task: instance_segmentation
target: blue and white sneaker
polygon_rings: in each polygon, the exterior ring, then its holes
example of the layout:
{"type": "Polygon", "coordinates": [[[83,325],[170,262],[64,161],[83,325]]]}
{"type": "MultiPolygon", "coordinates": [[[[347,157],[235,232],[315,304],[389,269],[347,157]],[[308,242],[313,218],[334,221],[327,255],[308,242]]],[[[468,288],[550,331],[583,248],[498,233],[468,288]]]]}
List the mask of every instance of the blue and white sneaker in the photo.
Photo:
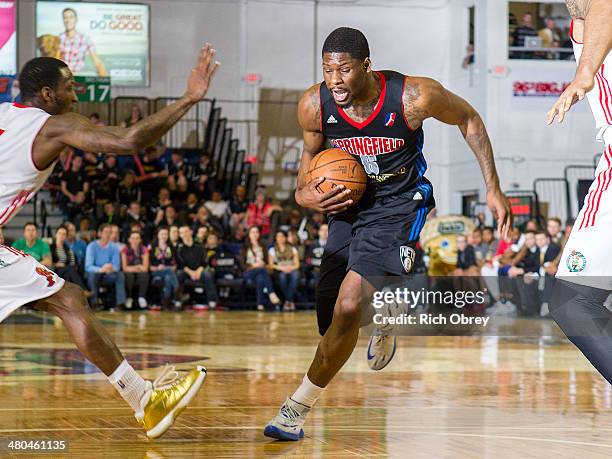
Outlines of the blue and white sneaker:
{"type": "Polygon", "coordinates": [[[397,344],[396,336],[392,335],[386,335],[383,334],[379,335],[373,335],[370,339],[367,351],[367,359],[369,368],[377,371],[381,370],[387,366],[393,358],[396,350],[396,342],[397,344]]]}
{"type": "Polygon", "coordinates": [[[288,396],[275,418],[268,423],[264,430],[264,435],[271,438],[288,441],[298,441],[304,437],[303,427],[307,415],[311,408],[295,401],[288,396]]]}

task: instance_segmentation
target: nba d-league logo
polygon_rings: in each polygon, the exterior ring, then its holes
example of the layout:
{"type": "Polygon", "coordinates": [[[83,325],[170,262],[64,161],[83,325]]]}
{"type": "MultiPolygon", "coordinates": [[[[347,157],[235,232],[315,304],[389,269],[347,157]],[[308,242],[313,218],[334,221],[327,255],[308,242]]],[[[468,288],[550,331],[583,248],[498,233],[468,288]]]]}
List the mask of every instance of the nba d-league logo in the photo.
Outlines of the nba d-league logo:
{"type": "Polygon", "coordinates": [[[410,272],[413,266],[415,259],[416,254],[414,248],[407,246],[400,246],[399,250],[400,258],[403,267],[406,273],[410,272]]]}

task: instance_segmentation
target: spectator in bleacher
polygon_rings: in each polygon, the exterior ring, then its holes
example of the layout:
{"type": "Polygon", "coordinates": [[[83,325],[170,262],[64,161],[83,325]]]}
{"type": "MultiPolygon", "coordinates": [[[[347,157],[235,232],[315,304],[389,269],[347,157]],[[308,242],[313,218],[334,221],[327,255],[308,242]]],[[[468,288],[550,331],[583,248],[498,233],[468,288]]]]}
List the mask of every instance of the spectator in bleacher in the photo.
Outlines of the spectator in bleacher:
{"type": "Polygon", "coordinates": [[[103,204],[103,212],[98,222],[99,223],[116,224],[114,225],[122,226],[123,222],[121,217],[118,212],[115,206],[114,202],[110,201],[103,204]]]}
{"type": "Polygon", "coordinates": [[[318,281],[320,274],[320,267],[328,237],[328,224],[321,224],[317,233],[317,238],[308,248],[305,260],[307,276],[310,281],[310,286],[314,287],[318,281]]]}
{"type": "Polygon", "coordinates": [[[157,279],[162,279],[163,284],[162,293],[162,306],[165,308],[169,307],[173,302],[175,309],[180,309],[181,305],[180,296],[181,298],[178,279],[176,275],[177,263],[175,255],[175,249],[169,239],[169,231],[168,227],[160,227],[157,231],[156,237],[151,247],[150,256],[151,267],[150,267],[152,283],[157,279]]]}
{"type": "Polygon", "coordinates": [[[144,206],[148,206],[154,202],[160,188],[167,186],[167,178],[168,172],[160,164],[158,159],[161,151],[161,147],[155,146],[151,146],[146,148],[145,152],[142,158],[137,157],[136,165],[139,172],[136,178],[136,182],[139,186],[141,191],[141,200],[144,206]]]}
{"type": "Polygon", "coordinates": [[[172,206],[173,204],[170,191],[167,187],[161,187],[158,192],[156,202],[150,206],[150,218],[163,218],[159,215],[163,215],[162,213],[168,206],[172,206]]]}
{"type": "Polygon", "coordinates": [[[233,197],[229,204],[230,219],[229,224],[230,228],[233,229],[239,225],[246,225],[246,214],[248,203],[246,196],[248,191],[244,185],[239,185],[235,188],[233,197]]]}
{"type": "Polygon", "coordinates": [[[112,224],[110,225],[111,229],[111,242],[112,242],[117,245],[118,249],[119,249],[120,253],[122,252],[126,245],[126,244],[121,241],[121,231],[120,227],[116,224],[112,224]]]}
{"type": "Polygon", "coordinates": [[[547,219],[547,232],[549,237],[552,242],[559,246],[563,243],[563,234],[561,230],[561,220],[556,217],[552,217],[547,219]]]}
{"type": "Polygon", "coordinates": [[[60,154],[57,162],[47,182],[47,185],[53,197],[56,198],[61,194],[61,183],[62,177],[66,172],[70,170],[72,159],[75,153],[74,149],[71,147],[66,147],[60,154]]]}
{"type": "Polygon", "coordinates": [[[480,228],[476,228],[470,233],[469,238],[470,240],[469,245],[473,248],[474,254],[476,258],[477,264],[482,265],[487,256],[489,249],[489,245],[483,241],[483,233],[480,228]]]}
{"type": "Polygon", "coordinates": [[[140,309],[146,309],[148,305],[146,298],[147,291],[149,283],[149,269],[150,265],[149,250],[142,242],[142,238],[139,232],[135,231],[129,235],[128,242],[121,252],[122,268],[125,277],[126,293],[126,297],[125,307],[130,310],[134,302],[132,296],[135,285],[137,286],[138,292],[137,302],[140,309]]]}
{"type": "Polygon", "coordinates": [[[61,192],[64,198],[64,205],[65,215],[68,216],[68,204],[72,203],[77,205],[84,202],[84,196],[81,195],[80,200],[77,194],[82,191],[86,196],[90,189],[90,185],[87,179],[83,166],[83,158],[79,155],[75,155],[72,160],[71,168],[63,173],[61,178],[60,187],[61,192]]]}
{"type": "Polygon", "coordinates": [[[66,202],[64,209],[64,217],[68,219],[73,221],[77,221],[86,216],[92,218],[94,213],[94,209],[86,195],[84,191],[78,191],[75,196],[75,201],[66,202]]]}
{"type": "Polygon", "coordinates": [[[12,247],[21,251],[33,257],[37,261],[47,267],[52,268],[52,260],[51,251],[49,245],[38,236],[38,226],[34,223],[29,222],[24,225],[23,236],[12,244],[12,247]]]}
{"type": "Polygon", "coordinates": [[[538,248],[536,244],[535,233],[532,231],[525,231],[523,235],[524,239],[523,244],[519,252],[513,258],[511,264],[512,265],[509,271],[510,277],[516,277],[528,273],[539,273],[540,268],[540,264],[538,248]]]}
{"type": "Polygon", "coordinates": [[[218,219],[212,215],[206,206],[200,206],[197,212],[196,217],[193,223],[193,231],[197,234],[198,229],[202,226],[207,226],[219,233],[223,233],[223,228],[221,224],[218,219]]]}
{"type": "Polygon", "coordinates": [[[96,201],[98,206],[104,205],[107,202],[117,202],[117,192],[121,179],[117,169],[117,160],[116,156],[106,155],[99,169],[97,181],[97,185],[95,187],[96,201]]]}
{"type": "Polygon", "coordinates": [[[199,227],[195,236],[195,240],[199,243],[205,245],[208,237],[208,236],[211,231],[209,226],[205,225],[199,227]]]}
{"type": "Polygon", "coordinates": [[[264,188],[261,187],[257,189],[256,194],[255,201],[248,205],[247,210],[246,222],[249,227],[256,226],[261,227],[261,237],[266,238],[270,235],[271,227],[270,229],[271,215],[274,211],[282,211],[282,208],[269,202],[266,196],[266,192],[264,188]]]}
{"type": "Polygon", "coordinates": [[[144,239],[149,239],[149,226],[146,221],[142,214],[142,208],[140,202],[136,201],[132,201],[129,205],[129,207],[126,214],[124,223],[122,229],[122,236],[125,241],[128,238],[132,225],[137,224],[141,227],[141,233],[144,239]]]}
{"type": "Polygon", "coordinates": [[[179,225],[179,216],[174,206],[169,204],[164,210],[160,209],[154,223],[155,223],[155,227],[164,226],[169,227],[173,225],[179,225]]]}
{"type": "Polygon", "coordinates": [[[77,234],[77,238],[83,241],[88,245],[95,237],[95,230],[91,228],[92,221],[90,217],[84,217],[79,220],[79,230],[77,234]]]}
{"type": "Polygon", "coordinates": [[[129,127],[135,124],[139,121],[143,119],[143,117],[141,109],[139,105],[135,103],[133,103],[131,108],[130,115],[129,117],[124,120],[121,124],[122,127],[129,127]]]}
{"type": "Polygon", "coordinates": [[[205,205],[209,210],[212,215],[221,221],[225,215],[228,208],[228,204],[227,201],[223,200],[222,195],[220,191],[212,191],[211,199],[205,202],[205,205]]]}
{"type": "MultiPolygon", "coordinates": [[[[542,39],[542,48],[552,48],[554,42],[560,43],[563,41],[562,36],[560,30],[556,26],[555,20],[551,17],[546,17],[545,20],[545,27],[538,31],[538,36],[542,39]]],[[[553,58],[554,53],[548,53],[548,58],[553,58]]]]}
{"type": "Polygon", "coordinates": [[[184,161],[184,157],[181,151],[174,150],[171,155],[171,158],[166,167],[168,174],[168,187],[176,200],[183,201],[189,185],[188,179],[190,166],[184,161]]]}
{"type": "Polygon", "coordinates": [[[92,152],[83,152],[83,170],[88,182],[90,182],[90,185],[93,185],[94,180],[97,180],[97,176],[99,172],[100,167],[99,158],[97,154],[92,152]]]}
{"type": "Polygon", "coordinates": [[[169,229],[169,240],[171,245],[175,250],[177,246],[180,241],[179,229],[179,225],[172,225],[169,229]]]}
{"type": "Polygon", "coordinates": [[[300,261],[297,249],[288,243],[286,233],[282,231],[278,231],[275,236],[275,243],[268,251],[268,268],[272,271],[281,290],[284,299],[283,308],[285,311],[295,310],[295,292],[297,288],[300,275],[300,261]]]}
{"type": "Polygon", "coordinates": [[[241,262],[244,272],[244,279],[248,282],[255,283],[256,292],[257,310],[261,311],[265,310],[266,296],[275,308],[280,307],[280,300],[274,291],[273,285],[268,270],[268,253],[261,241],[261,234],[258,226],[253,226],[248,229],[247,237],[241,250],[240,257],[241,262]]]}
{"type": "Polygon", "coordinates": [[[91,293],[88,290],[83,279],[80,274],[74,253],[70,248],[67,242],[68,231],[65,226],[60,226],[56,231],[53,241],[50,248],[53,263],[52,268],[59,276],[67,281],[79,285],[85,292],[86,297],[91,297],[91,293]]]}
{"type": "Polygon", "coordinates": [[[472,276],[479,275],[478,260],[475,247],[467,243],[467,237],[462,234],[456,235],[457,253],[457,261],[455,270],[453,272],[453,276],[472,276]]]}
{"type": "Polygon", "coordinates": [[[536,219],[531,219],[527,221],[525,227],[525,232],[529,231],[536,232],[540,229],[539,226],[539,225],[536,219]]]}
{"type": "Polygon", "coordinates": [[[198,164],[195,167],[192,174],[190,175],[191,179],[190,189],[199,193],[199,195],[208,198],[215,186],[216,172],[214,165],[209,154],[205,153],[200,156],[198,164]]]}
{"type": "Polygon", "coordinates": [[[214,273],[207,269],[205,248],[202,244],[196,243],[193,238],[193,232],[189,226],[185,225],[179,228],[180,239],[176,251],[177,262],[179,270],[177,276],[181,285],[184,285],[187,279],[197,283],[203,283],[205,290],[209,308],[215,309],[218,299],[218,295],[215,284],[214,273]]]}
{"type": "MultiPolygon", "coordinates": [[[[513,36],[513,41],[512,45],[516,47],[525,47],[525,39],[528,37],[534,37],[538,35],[534,28],[533,21],[533,15],[529,12],[523,14],[521,26],[515,29],[513,36]]],[[[510,55],[511,58],[526,59],[534,59],[534,54],[530,52],[512,52],[510,55]]]]}
{"type": "Polygon", "coordinates": [[[206,236],[205,246],[206,250],[207,262],[208,266],[215,267],[217,260],[221,254],[222,250],[222,246],[220,244],[219,237],[216,232],[211,232],[206,236]]]}
{"type": "Polygon", "coordinates": [[[73,252],[81,272],[83,271],[87,244],[82,240],[77,238],[76,226],[71,222],[64,222],[62,226],[66,228],[67,232],[67,236],[65,242],[72,251],[73,252]]]}
{"type": "Polygon", "coordinates": [[[306,247],[301,238],[299,237],[298,232],[295,228],[291,228],[287,233],[287,237],[288,243],[292,246],[296,248],[298,255],[300,263],[305,257],[306,251],[306,247]]]}
{"type": "Polygon", "coordinates": [[[483,243],[487,245],[488,249],[485,257],[485,261],[491,260],[497,251],[499,245],[499,241],[495,237],[495,229],[489,226],[485,226],[482,230],[482,237],[483,243]]]}
{"type": "Polygon", "coordinates": [[[136,176],[134,171],[128,169],[124,173],[123,177],[118,187],[117,192],[117,201],[124,207],[128,207],[130,203],[135,201],[137,202],[141,202],[141,191],[139,187],[136,182],[136,176]]]}
{"type": "MultiPolygon", "coordinates": [[[[550,237],[545,231],[539,230],[535,235],[535,241],[538,248],[538,252],[540,264],[540,268],[546,268],[550,262],[554,260],[560,251],[561,249],[559,245],[551,241],[550,237]]],[[[544,274],[544,269],[540,269],[539,273],[542,275],[544,274]]]]}
{"type": "Polygon", "coordinates": [[[114,284],[116,303],[117,307],[123,307],[126,300],[125,280],[124,275],[121,271],[121,260],[119,248],[111,241],[111,226],[107,224],[102,224],[99,228],[98,233],[99,239],[92,242],[87,246],[85,262],[85,270],[90,291],[93,293],[91,300],[92,304],[96,305],[98,301],[98,288],[101,282],[110,284],[114,284]]]}
{"type": "Polygon", "coordinates": [[[197,194],[193,192],[189,192],[187,196],[186,201],[181,211],[181,215],[180,219],[182,223],[194,221],[196,217],[198,209],[200,206],[198,199],[197,194]]]}

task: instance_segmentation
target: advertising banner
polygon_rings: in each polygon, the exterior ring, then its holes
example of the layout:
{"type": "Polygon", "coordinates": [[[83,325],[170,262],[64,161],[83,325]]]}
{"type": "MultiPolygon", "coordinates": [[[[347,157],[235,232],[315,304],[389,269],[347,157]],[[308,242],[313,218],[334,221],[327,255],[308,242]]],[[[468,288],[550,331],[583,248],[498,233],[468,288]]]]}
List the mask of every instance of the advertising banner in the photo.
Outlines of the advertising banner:
{"type": "Polygon", "coordinates": [[[16,1],[12,0],[8,1],[4,0],[0,0],[0,75],[11,75],[17,73],[16,56],[17,42],[16,33],[16,1]]]}
{"type": "Polygon", "coordinates": [[[149,86],[149,5],[135,4],[74,2],[38,1],[36,13],[36,27],[38,55],[55,57],[64,60],[75,75],[84,76],[110,77],[113,85],[122,86],[149,86]]]}

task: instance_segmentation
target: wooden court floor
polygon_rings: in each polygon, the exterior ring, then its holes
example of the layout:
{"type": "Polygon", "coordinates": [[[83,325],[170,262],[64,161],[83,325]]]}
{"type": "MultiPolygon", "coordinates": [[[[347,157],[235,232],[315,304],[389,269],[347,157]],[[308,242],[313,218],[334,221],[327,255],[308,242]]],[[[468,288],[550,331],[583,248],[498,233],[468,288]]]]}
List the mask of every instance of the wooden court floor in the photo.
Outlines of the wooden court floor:
{"type": "Polygon", "coordinates": [[[340,376],[331,384],[305,425],[306,439],[296,443],[276,443],[262,436],[262,428],[301,380],[318,342],[313,312],[283,313],[225,312],[190,313],[106,313],[101,316],[132,364],[152,378],[167,361],[183,369],[202,362],[210,373],[196,400],[162,439],[148,442],[126,406],[103,377],[74,350],[61,326],[47,316],[22,315],[0,326],[0,437],[23,439],[62,439],[71,442],[68,455],[0,453],[0,457],[153,458],[253,457],[354,458],[612,458],[612,389],[571,345],[560,337],[558,329],[548,320],[512,320],[508,327],[522,333],[528,328],[544,338],[454,337],[402,337],[394,362],[382,372],[369,371],[365,359],[367,337],[360,338],[359,346],[340,376]]]}

